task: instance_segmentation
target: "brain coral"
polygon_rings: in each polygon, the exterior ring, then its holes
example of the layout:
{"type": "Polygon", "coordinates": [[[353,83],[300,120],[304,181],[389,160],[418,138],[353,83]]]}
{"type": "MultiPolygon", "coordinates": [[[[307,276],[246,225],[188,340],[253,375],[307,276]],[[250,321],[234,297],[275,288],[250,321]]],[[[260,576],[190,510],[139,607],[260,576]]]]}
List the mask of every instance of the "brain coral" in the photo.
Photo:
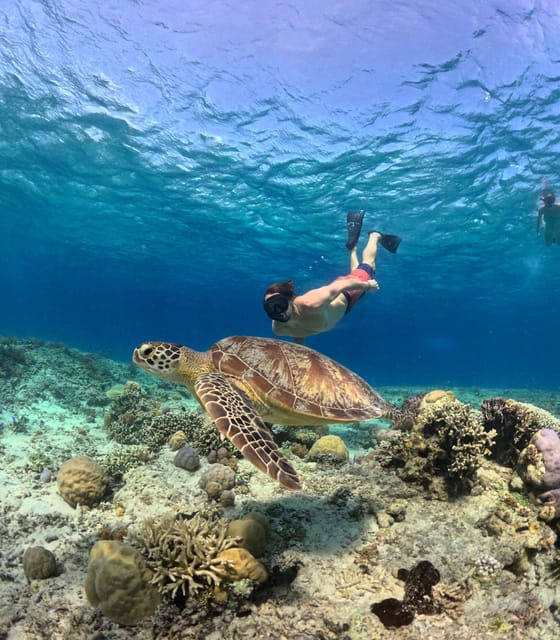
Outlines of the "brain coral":
{"type": "Polygon", "coordinates": [[[325,435],[317,440],[312,446],[308,454],[309,460],[316,460],[332,462],[343,462],[348,461],[349,457],[348,449],[343,441],[339,436],[333,435],[325,435]]]}
{"type": "Polygon", "coordinates": [[[101,610],[105,616],[114,622],[124,625],[133,625],[154,612],[159,603],[160,596],[150,583],[152,575],[142,555],[136,550],[122,542],[111,540],[103,540],[96,542],[91,551],[85,585],[86,594],[90,603],[101,610]]]}
{"type": "Polygon", "coordinates": [[[79,504],[91,507],[99,503],[104,496],[107,486],[107,478],[101,466],[94,460],[86,456],[77,456],[64,462],[57,475],[57,484],[59,493],[67,503],[74,507],[79,504]]]}

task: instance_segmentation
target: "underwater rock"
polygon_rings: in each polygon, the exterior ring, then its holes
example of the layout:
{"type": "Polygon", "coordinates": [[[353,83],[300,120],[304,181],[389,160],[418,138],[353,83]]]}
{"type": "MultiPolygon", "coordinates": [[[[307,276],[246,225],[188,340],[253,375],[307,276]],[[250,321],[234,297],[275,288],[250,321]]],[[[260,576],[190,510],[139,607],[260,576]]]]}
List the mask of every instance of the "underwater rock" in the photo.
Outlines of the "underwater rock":
{"type": "Polygon", "coordinates": [[[230,467],[220,463],[213,463],[210,467],[202,476],[200,482],[200,487],[205,490],[210,499],[219,500],[222,493],[233,488],[235,484],[236,478],[235,472],[230,467]]]}
{"type": "Polygon", "coordinates": [[[550,521],[560,517],[560,438],[557,432],[551,429],[541,429],[535,433],[530,443],[519,455],[518,470],[520,476],[527,486],[539,492],[538,501],[544,505],[540,515],[543,520],[550,521]]]}
{"type": "Polygon", "coordinates": [[[395,598],[388,598],[371,605],[371,611],[378,616],[382,623],[388,628],[400,627],[411,623],[416,613],[429,614],[436,613],[431,589],[440,581],[439,571],[428,561],[421,561],[410,570],[399,569],[397,577],[405,582],[405,594],[402,602],[395,598]]]}
{"type": "Polygon", "coordinates": [[[264,583],[267,579],[268,575],[266,569],[262,563],[256,559],[247,549],[239,547],[232,547],[222,551],[217,555],[216,559],[220,564],[216,565],[222,569],[224,578],[228,581],[236,581],[244,579],[249,579],[255,582],[264,583]]]}
{"type": "MultiPolygon", "coordinates": [[[[534,488],[548,490],[555,489],[560,487],[560,438],[554,430],[550,429],[541,429],[534,435],[531,443],[526,449],[521,452],[519,463],[528,483],[534,488]],[[527,467],[523,469],[524,462],[528,462],[527,467]],[[533,446],[537,451],[531,450],[533,446]]],[[[520,477],[524,477],[522,472],[520,477]]]]}
{"type": "Polygon", "coordinates": [[[23,555],[22,561],[24,572],[28,580],[46,579],[58,575],[57,563],[54,554],[47,549],[41,546],[34,546],[28,548],[23,555]]]}

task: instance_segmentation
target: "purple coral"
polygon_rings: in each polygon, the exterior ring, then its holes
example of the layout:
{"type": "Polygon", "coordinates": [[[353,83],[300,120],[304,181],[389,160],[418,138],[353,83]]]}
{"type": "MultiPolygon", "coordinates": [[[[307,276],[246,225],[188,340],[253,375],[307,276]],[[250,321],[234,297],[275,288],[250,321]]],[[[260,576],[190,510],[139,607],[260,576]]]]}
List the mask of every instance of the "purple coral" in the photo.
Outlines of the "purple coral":
{"type": "Polygon", "coordinates": [[[541,454],[543,463],[545,468],[545,473],[543,474],[540,488],[547,490],[555,489],[560,487],[560,438],[557,433],[552,429],[543,428],[535,434],[534,443],[536,447],[541,454]]]}

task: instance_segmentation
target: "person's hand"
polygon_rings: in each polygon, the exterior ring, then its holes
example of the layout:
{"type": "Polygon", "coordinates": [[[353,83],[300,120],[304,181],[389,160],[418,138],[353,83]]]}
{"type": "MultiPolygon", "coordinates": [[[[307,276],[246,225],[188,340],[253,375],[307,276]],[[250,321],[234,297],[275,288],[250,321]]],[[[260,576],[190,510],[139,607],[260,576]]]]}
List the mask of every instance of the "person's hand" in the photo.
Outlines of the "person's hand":
{"type": "Polygon", "coordinates": [[[367,281],[368,287],[367,291],[376,291],[380,289],[378,282],[374,279],[370,279],[372,280],[367,281]]]}

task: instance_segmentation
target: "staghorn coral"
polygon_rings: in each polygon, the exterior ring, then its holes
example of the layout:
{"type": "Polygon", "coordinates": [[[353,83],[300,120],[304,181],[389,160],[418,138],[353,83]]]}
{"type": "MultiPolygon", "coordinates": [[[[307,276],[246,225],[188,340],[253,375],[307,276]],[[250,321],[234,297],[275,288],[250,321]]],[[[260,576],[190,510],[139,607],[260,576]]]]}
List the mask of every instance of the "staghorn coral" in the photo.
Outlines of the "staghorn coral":
{"type": "Polygon", "coordinates": [[[156,519],[147,519],[136,529],[129,530],[127,542],[142,551],[153,574],[152,582],[161,593],[168,594],[173,598],[179,593],[186,597],[196,596],[203,592],[213,593],[221,591],[222,583],[227,577],[226,564],[217,557],[221,552],[236,546],[236,539],[227,536],[227,523],[222,519],[208,520],[197,514],[189,518],[182,515],[168,514],[156,519]]]}
{"type": "Polygon", "coordinates": [[[427,488],[434,490],[437,485],[437,478],[443,479],[447,493],[451,495],[469,493],[484,456],[488,453],[493,441],[493,432],[488,432],[484,429],[481,413],[447,395],[436,402],[422,402],[410,433],[403,433],[401,437],[385,441],[380,446],[373,454],[383,465],[397,467],[399,476],[406,480],[420,483],[427,488]]]}

